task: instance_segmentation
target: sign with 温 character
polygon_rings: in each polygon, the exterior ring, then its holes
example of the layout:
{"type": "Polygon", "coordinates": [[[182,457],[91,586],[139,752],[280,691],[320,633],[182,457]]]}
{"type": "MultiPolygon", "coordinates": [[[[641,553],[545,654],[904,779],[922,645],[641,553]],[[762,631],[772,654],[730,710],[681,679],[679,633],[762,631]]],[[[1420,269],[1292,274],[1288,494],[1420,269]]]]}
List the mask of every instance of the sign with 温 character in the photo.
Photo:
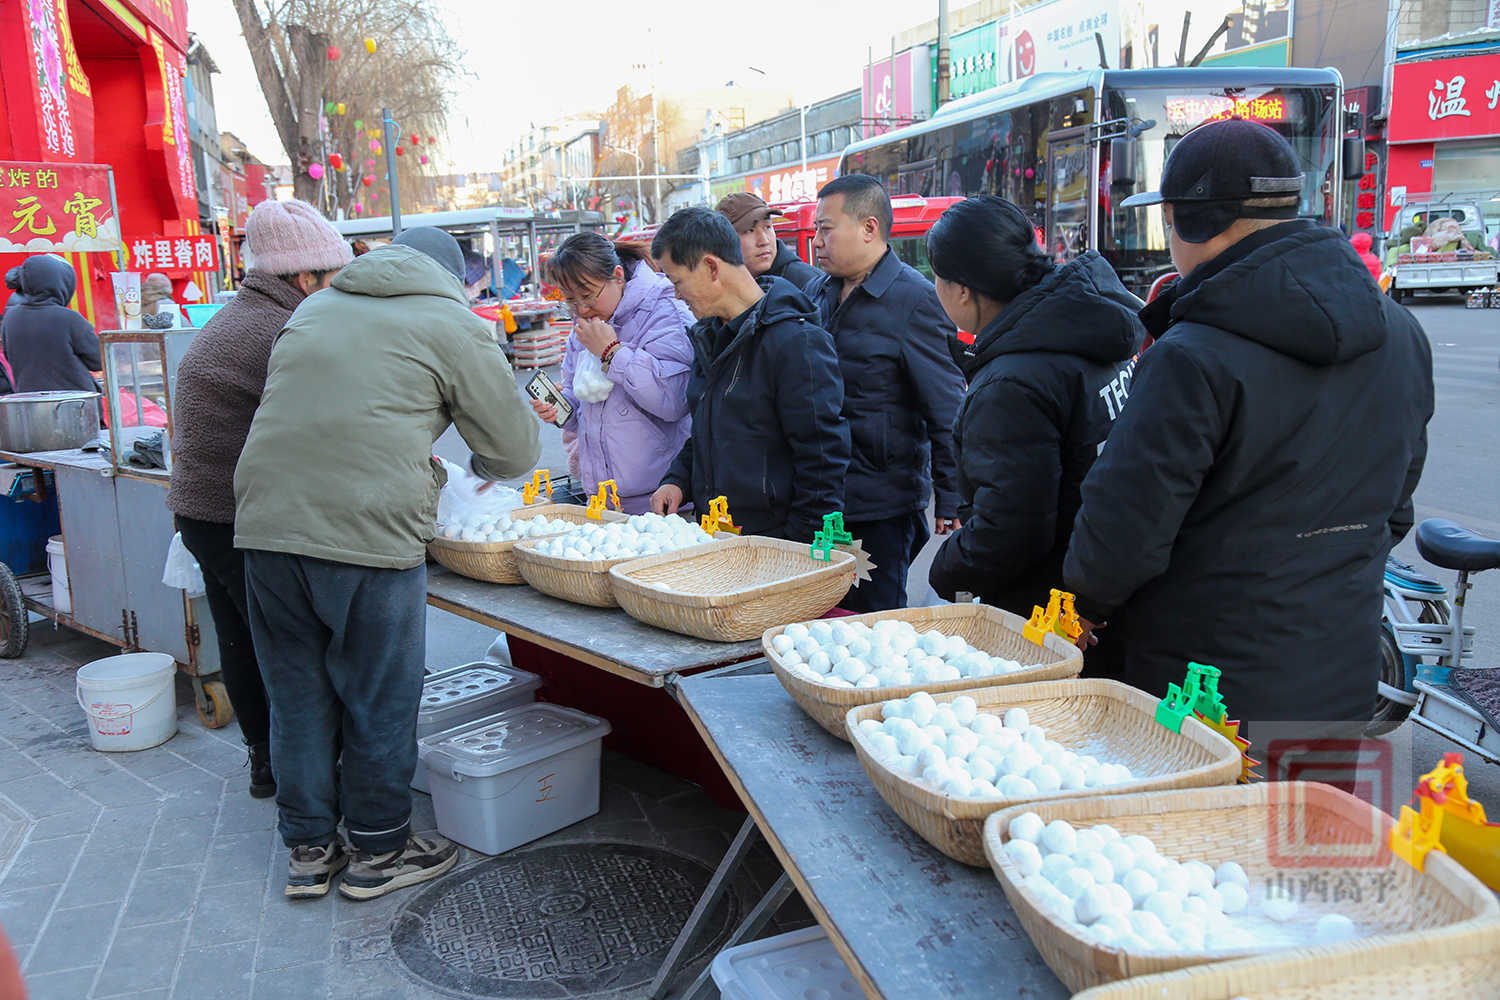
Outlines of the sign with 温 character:
{"type": "Polygon", "coordinates": [[[156,236],[132,237],[126,240],[128,255],[125,268],[132,271],[195,272],[213,272],[218,270],[218,258],[215,236],[202,234],[185,236],[156,236]]]}
{"type": "Polygon", "coordinates": [[[121,242],[111,191],[110,168],[106,165],[0,161],[0,253],[86,252],[119,250],[121,242]]]}

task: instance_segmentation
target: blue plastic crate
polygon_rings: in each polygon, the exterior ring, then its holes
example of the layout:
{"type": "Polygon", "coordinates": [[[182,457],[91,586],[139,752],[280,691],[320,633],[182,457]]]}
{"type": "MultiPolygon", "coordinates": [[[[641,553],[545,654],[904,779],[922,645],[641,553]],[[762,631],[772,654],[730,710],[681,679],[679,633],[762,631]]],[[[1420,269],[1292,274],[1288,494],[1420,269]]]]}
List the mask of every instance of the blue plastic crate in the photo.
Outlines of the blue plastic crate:
{"type": "Polygon", "coordinates": [[[47,571],[46,545],[49,539],[61,531],[58,502],[51,472],[42,472],[47,498],[41,503],[28,498],[34,491],[32,477],[40,473],[30,470],[17,477],[8,496],[0,497],[0,559],[16,576],[47,571]]]}

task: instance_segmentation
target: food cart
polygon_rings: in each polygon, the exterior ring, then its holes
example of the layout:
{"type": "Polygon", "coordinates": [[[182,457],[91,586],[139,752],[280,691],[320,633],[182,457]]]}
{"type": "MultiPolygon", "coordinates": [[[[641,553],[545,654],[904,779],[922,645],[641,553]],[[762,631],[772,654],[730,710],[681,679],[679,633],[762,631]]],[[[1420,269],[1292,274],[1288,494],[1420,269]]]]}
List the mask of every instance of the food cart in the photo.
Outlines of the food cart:
{"type": "Polygon", "coordinates": [[[197,329],[104,331],[99,335],[106,387],[104,405],[109,431],[79,447],[40,452],[11,450],[12,442],[0,441],[0,460],[35,503],[57,502],[67,570],[66,601],[55,600],[49,573],[0,570],[0,625],[8,639],[4,655],[17,657],[25,650],[30,613],[128,650],[169,653],[193,682],[198,713],[208,727],[223,727],[233,715],[219,672],[218,651],[206,599],[162,583],[164,563],[175,532],[173,516],[164,503],[170,480],[170,444],[177,368],[197,329]],[[162,432],[162,469],[131,461],[137,441],[162,432]]]}

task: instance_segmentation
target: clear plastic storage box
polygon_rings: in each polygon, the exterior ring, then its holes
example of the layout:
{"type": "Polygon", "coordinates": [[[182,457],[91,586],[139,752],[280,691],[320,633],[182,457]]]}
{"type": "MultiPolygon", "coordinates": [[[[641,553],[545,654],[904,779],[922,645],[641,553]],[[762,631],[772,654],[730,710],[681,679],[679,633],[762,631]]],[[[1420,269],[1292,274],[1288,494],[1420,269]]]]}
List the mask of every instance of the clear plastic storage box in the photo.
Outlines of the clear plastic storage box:
{"type": "Polygon", "coordinates": [[[725,949],[713,959],[711,974],[723,1000],[855,1000],[864,996],[844,962],[821,927],[815,926],[725,949]]]}
{"type": "MultiPolygon", "coordinates": [[[[425,679],[419,707],[416,733],[418,740],[513,707],[533,702],[541,680],[538,675],[489,662],[476,662],[430,674],[425,679]]],[[[428,792],[425,767],[419,759],[411,784],[418,791],[428,792]]]]}
{"type": "Polygon", "coordinates": [[[561,706],[536,702],[419,739],[419,756],[427,771],[438,830],[442,835],[484,854],[499,854],[596,814],[599,807],[601,742],[611,729],[607,721],[561,706]]]}

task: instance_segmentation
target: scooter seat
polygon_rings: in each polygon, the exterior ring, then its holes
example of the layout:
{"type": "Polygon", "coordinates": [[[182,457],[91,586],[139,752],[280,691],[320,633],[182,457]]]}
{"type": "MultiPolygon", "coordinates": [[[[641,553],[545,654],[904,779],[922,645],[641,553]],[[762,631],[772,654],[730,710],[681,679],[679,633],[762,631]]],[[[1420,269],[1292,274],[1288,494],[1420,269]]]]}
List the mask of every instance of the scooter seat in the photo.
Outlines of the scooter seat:
{"type": "Polygon", "coordinates": [[[1474,534],[1446,519],[1426,519],[1418,525],[1416,535],[1417,548],[1425,560],[1435,565],[1452,570],[1475,571],[1500,568],[1500,541],[1474,534]]]}
{"type": "Polygon", "coordinates": [[[1441,583],[1405,562],[1391,556],[1386,559],[1385,576],[1388,581],[1409,590],[1440,594],[1444,593],[1446,589],[1441,583]]]}

